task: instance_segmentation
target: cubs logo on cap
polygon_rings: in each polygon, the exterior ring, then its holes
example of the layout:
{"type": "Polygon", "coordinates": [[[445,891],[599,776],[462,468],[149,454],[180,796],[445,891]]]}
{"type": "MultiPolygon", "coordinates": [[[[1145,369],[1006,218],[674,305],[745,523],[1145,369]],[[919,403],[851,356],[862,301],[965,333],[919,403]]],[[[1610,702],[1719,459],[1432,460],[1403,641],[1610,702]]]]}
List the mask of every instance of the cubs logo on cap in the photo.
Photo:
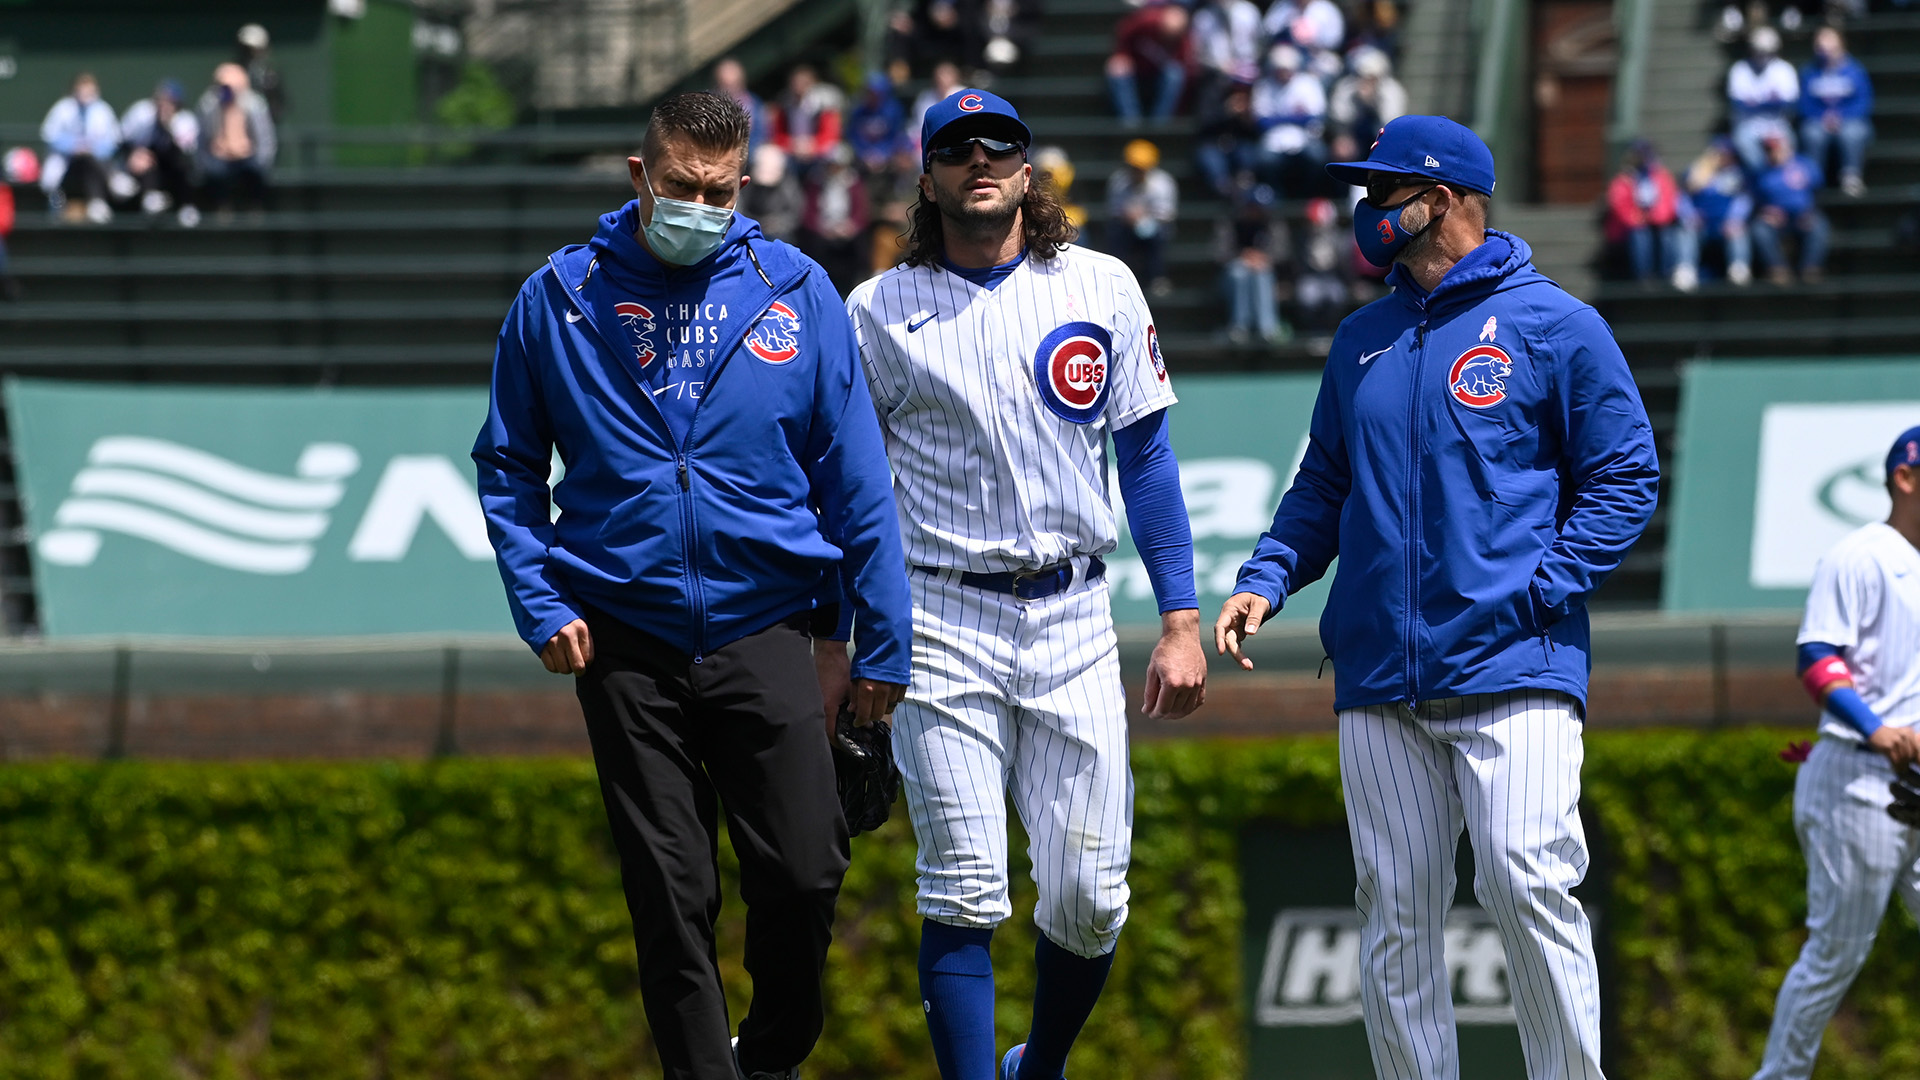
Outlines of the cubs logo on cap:
{"type": "Polygon", "coordinates": [[[784,303],[776,301],[769,306],[745,341],[746,348],[759,359],[770,364],[784,364],[795,358],[800,352],[799,332],[801,323],[796,313],[784,303]]]}
{"type": "Polygon", "coordinates": [[[615,303],[615,312],[620,322],[632,337],[635,345],[635,362],[640,368],[645,368],[658,356],[650,336],[656,325],[654,313],[644,305],[634,302],[615,303]]]}
{"type": "Polygon", "coordinates": [[[1461,354],[1452,365],[1449,376],[1449,391],[1457,402],[1475,409],[1488,409],[1507,399],[1506,380],[1513,372],[1511,357],[1497,344],[1480,344],[1461,354]]]}
{"type": "Polygon", "coordinates": [[[1041,398],[1049,410],[1068,422],[1083,424],[1090,422],[1103,411],[1110,383],[1111,337],[1105,328],[1090,322],[1070,322],[1057,327],[1042,340],[1034,356],[1035,383],[1041,398]]]}
{"type": "Polygon", "coordinates": [[[1032,145],[1032,134],[1010,102],[988,91],[975,88],[962,88],[930,107],[922,121],[921,136],[923,169],[927,168],[932,150],[972,138],[989,138],[1016,143],[1024,148],[1032,145]]]}
{"type": "Polygon", "coordinates": [[[1167,379],[1167,368],[1161,350],[1156,327],[1150,323],[1147,329],[1147,340],[1149,356],[1158,381],[1165,383],[1167,379]]]}

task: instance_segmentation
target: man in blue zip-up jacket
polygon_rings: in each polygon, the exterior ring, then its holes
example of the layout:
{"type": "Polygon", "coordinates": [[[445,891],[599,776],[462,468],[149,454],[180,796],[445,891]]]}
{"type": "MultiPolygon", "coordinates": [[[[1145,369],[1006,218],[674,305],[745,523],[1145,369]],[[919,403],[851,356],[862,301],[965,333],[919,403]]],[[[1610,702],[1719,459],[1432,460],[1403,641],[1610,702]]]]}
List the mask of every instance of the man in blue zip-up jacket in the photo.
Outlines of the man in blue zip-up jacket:
{"type": "Polygon", "coordinates": [[[821,982],[835,902],[850,852],[827,739],[843,702],[862,725],[889,712],[905,692],[912,630],[904,561],[886,458],[849,320],[820,267],[734,213],[750,121],[729,97],[697,92],[667,99],[654,110],[641,156],[629,160],[638,199],[605,216],[591,244],[561,249],[523,287],[500,332],[490,414],[474,448],[481,498],[517,628],[550,669],[576,678],[633,919],[644,1004],[666,1078],[678,1080],[791,1080],[823,1026],[821,982]],[[713,923],[719,907],[715,796],[726,810],[747,906],[747,958],[756,991],[735,1051],[714,952],[713,923]],[[842,644],[857,616],[857,648],[850,666],[842,644]],[[565,475],[549,485],[555,453],[565,475]]]}
{"type": "Polygon", "coordinates": [[[1587,917],[1569,890],[1584,878],[1588,853],[1577,810],[1590,647],[1586,602],[1642,532],[1654,508],[1658,475],[1651,428],[1625,360],[1600,316],[1534,270],[1524,241],[1484,227],[1494,177],[1491,153],[1471,131],[1442,117],[1407,116],[1387,124],[1366,161],[1327,166],[1336,179],[1368,187],[1355,212],[1356,241],[1376,265],[1391,265],[1392,293],[1349,317],[1334,336],[1301,468],[1216,623],[1216,646],[1250,668],[1241,644],[1270,612],[1340,561],[1320,627],[1334,669],[1344,793],[1359,882],[1364,1016],[1380,1076],[1437,1080],[1459,1076],[1450,984],[1442,944],[1459,831],[1467,829],[1475,857],[1476,893],[1502,934],[1529,1077],[1600,1079],[1597,978],[1587,917]]]}
{"type": "Polygon", "coordinates": [[[1852,198],[1864,195],[1863,169],[1867,145],[1872,139],[1873,90],[1865,68],[1847,52],[1840,30],[1828,25],[1815,33],[1815,59],[1802,70],[1800,109],[1803,152],[1824,174],[1828,168],[1828,147],[1837,143],[1839,155],[1838,171],[1843,192],[1852,198]]]}

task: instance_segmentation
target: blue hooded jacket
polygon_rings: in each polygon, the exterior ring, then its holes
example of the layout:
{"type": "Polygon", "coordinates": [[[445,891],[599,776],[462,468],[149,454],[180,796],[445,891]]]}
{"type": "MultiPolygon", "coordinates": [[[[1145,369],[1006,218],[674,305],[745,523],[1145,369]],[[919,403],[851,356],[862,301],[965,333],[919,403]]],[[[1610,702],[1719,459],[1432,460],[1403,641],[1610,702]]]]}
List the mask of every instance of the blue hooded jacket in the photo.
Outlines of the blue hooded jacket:
{"type": "Polygon", "coordinates": [[[1454,267],[1429,296],[1400,265],[1387,277],[1395,291],[1346,318],[1335,335],[1312,418],[1309,443],[1297,476],[1236,585],[1274,604],[1321,577],[1337,555],[1339,564],[1321,623],[1321,641],[1334,666],[1336,709],[1530,688],[1565,692],[1584,704],[1590,665],[1586,602],[1639,536],[1655,509],[1658,469],[1650,423],[1622,353],[1600,315],[1533,269],[1528,246],[1517,237],[1489,229],[1486,242],[1454,267]]]}
{"type": "Polygon", "coordinates": [[[858,613],[853,675],[904,684],[910,673],[911,609],[889,471],[850,323],[822,268],[789,246],[763,237],[756,222],[736,214],[719,251],[688,268],[661,264],[633,239],[638,204],[604,215],[592,244],[564,247],[526,281],[505,319],[496,352],[490,412],[473,449],[482,504],[518,631],[536,652],[589,604],[697,658],[789,616],[848,598],[839,637],[858,613]],[[648,391],[644,367],[670,357],[678,367],[701,366],[706,390],[678,435],[648,391]],[[556,450],[565,473],[548,494],[549,466],[556,450]]]}

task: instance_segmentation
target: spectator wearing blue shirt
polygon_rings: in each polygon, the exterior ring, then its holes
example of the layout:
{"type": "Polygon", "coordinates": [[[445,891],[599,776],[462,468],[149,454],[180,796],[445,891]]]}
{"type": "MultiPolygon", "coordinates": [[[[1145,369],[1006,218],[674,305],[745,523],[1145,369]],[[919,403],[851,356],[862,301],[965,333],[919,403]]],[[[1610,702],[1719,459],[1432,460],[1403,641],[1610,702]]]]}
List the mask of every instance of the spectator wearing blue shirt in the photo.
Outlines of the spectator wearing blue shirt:
{"type": "Polygon", "coordinates": [[[1704,252],[1718,246],[1724,257],[1727,281],[1737,286],[1745,286],[1751,282],[1751,242],[1749,226],[1753,211],[1753,198],[1730,139],[1719,138],[1689,168],[1685,178],[1686,192],[1699,219],[1697,231],[1704,252]]]}
{"type": "Polygon", "coordinates": [[[1775,284],[1790,284],[1793,278],[1782,247],[1783,238],[1793,237],[1799,245],[1799,271],[1802,282],[1815,283],[1823,277],[1830,227],[1827,219],[1815,203],[1815,195],[1822,183],[1822,172],[1817,164],[1795,153],[1786,138],[1777,136],[1766,139],[1765,146],[1771,166],[1759,175],[1756,184],[1760,208],[1752,223],[1752,241],[1775,284]]]}
{"type": "Polygon", "coordinates": [[[891,195],[897,178],[915,163],[913,142],[905,132],[905,110],[893,92],[893,84],[886,74],[876,71],[868,74],[862,93],[847,117],[846,136],[861,174],[868,178],[869,199],[880,199],[891,195]]]}
{"type": "Polygon", "coordinates": [[[1866,148],[1874,133],[1870,119],[1874,94],[1865,68],[1847,52],[1841,33],[1833,27],[1824,27],[1814,37],[1816,59],[1801,72],[1802,95],[1800,101],[1802,150],[1814,163],[1825,170],[1830,146],[1838,146],[1840,186],[1846,195],[1857,198],[1865,193],[1863,170],[1866,148]]]}

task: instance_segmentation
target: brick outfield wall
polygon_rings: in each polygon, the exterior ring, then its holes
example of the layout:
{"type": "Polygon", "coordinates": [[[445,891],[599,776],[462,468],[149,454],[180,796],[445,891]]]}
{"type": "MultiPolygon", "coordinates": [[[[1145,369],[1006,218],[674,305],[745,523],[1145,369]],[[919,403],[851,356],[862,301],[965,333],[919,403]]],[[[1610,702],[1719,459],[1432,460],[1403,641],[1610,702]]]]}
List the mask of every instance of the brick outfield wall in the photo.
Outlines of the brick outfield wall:
{"type": "MultiPolygon", "coordinates": [[[[52,693],[0,698],[0,760],[104,757],[115,749],[129,757],[209,760],[423,758],[445,749],[468,755],[585,755],[590,752],[570,683],[556,675],[552,690],[439,694],[348,691],[268,695],[135,694],[127,699],[120,717],[110,696],[52,693]]],[[[1596,729],[1765,725],[1814,730],[1814,712],[1790,669],[1732,667],[1718,680],[1709,666],[1596,669],[1590,699],[1589,726],[1596,729]]],[[[1206,706],[1183,722],[1151,721],[1138,714],[1139,679],[1129,681],[1133,738],[1246,737],[1333,731],[1332,680],[1307,674],[1242,673],[1213,662],[1206,706]]]]}

